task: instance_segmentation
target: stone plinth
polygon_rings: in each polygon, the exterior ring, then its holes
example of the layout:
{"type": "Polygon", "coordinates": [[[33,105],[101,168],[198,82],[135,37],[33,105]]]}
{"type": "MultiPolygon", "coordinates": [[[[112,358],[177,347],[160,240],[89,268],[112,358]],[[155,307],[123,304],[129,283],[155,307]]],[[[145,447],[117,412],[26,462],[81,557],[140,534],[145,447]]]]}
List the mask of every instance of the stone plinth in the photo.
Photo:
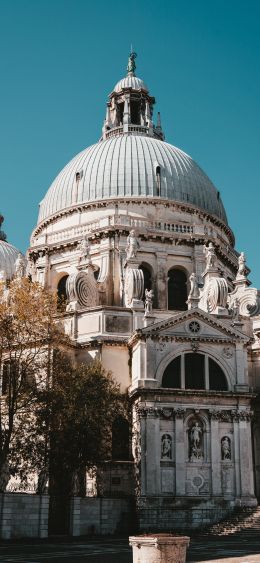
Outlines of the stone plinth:
{"type": "Polygon", "coordinates": [[[165,534],[151,534],[129,537],[129,543],[132,547],[133,551],[133,563],[170,563],[185,563],[186,559],[186,551],[189,544],[190,538],[186,536],[176,536],[172,534],[165,534]]]}

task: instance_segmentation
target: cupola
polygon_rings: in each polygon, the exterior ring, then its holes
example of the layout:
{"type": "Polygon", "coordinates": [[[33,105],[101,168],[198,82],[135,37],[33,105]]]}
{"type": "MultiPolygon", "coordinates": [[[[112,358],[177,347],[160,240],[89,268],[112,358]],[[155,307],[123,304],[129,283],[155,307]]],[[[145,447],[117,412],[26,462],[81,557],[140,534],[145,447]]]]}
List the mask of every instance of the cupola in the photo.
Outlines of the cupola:
{"type": "Polygon", "coordinates": [[[149,95],[149,91],[143,80],[135,76],[136,65],[135,61],[137,54],[132,51],[129,56],[127,68],[127,75],[117,83],[109,97],[107,104],[106,116],[102,132],[104,140],[117,136],[125,134],[142,135],[153,137],[160,140],[164,140],[164,135],[161,128],[160,114],[158,112],[157,122],[155,126],[153,122],[153,110],[155,102],[155,98],[149,95]]]}

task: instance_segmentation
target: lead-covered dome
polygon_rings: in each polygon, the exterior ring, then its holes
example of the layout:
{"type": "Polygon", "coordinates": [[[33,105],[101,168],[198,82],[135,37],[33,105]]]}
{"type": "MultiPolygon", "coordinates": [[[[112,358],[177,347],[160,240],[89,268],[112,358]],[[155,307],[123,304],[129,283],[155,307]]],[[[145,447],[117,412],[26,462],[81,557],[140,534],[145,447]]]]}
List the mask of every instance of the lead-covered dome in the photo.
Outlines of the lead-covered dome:
{"type": "Polygon", "coordinates": [[[143,81],[135,76],[135,66],[136,53],[131,52],[127,68],[127,76],[119,81],[110,95],[100,142],[82,151],[62,170],[52,184],[40,205],[39,223],[75,206],[111,198],[159,198],[193,205],[217,217],[227,224],[225,211],[219,193],[205,173],[201,169],[188,155],[179,149],[165,142],[159,113],[155,125],[153,121],[153,109],[155,101],[143,81]]]}
{"type": "Polygon", "coordinates": [[[210,180],[193,159],[184,152],[169,144],[150,137],[134,135],[123,135],[102,141],[82,151],[63,169],[54,181],[40,205],[39,222],[61,211],[76,205],[111,198],[133,197],[160,198],[189,203],[219,217],[222,221],[227,222],[225,211],[218,192],[210,180]],[[158,190],[158,178],[161,184],[158,190]]]}
{"type": "Polygon", "coordinates": [[[1,226],[4,219],[0,213],[0,279],[10,279],[14,276],[16,267],[16,263],[17,259],[21,254],[19,250],[12,245],[6,241],[6,237],[5,233],[1,230],[1,226]]]}

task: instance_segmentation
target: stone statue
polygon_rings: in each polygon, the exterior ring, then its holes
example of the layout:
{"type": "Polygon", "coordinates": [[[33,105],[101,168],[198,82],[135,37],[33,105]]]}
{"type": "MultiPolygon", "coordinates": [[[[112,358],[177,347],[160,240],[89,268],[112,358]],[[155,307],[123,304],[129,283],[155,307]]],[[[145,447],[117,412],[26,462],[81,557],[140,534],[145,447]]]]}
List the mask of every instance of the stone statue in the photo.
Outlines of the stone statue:
{"type": "Polygon", "coordinates": [[[15,274],[16,278],[20,279],[25,276],[26,268],[26,264],[24,256],[20,253],[19,253],[15,263],[15,274]]]}
{"type": "Polygon", "coordinates": [[[239,299],[237,298],[235,298],[233,303],[232,316],[232,320],[235,321],[239,321],[240,306],[239,299]]]}
{"type": "Polygon", "coordinates": [[[80,258],[86,258],[90,261],[91,260],[90,253],[90,246],[89,242],[88,237],[84,237],[78,244],[78,251],[79,249],[81,254],[80,258]]]}
{"type": "Polygon", "coordinates": [[[244,252],[242,252],[239,257],[238,260],[238,267],[237,278],[246,277],[246,258],[244,252]]]}
{"type": "Polygon", "coordinates": [[[138,55],[134,52],[132,50],[129,56],[127,68],[127,72],[129,73],[133,73],[134,74],[136,67],[135,60],[137,56],[138,55]]]}
{"type": "Polygon", "coordinates": [[[131,259],[136,257],[138,249],[140,248],[140,245],[138,240],[135,234],[135,230],[131,230],[127,238],[126,253],[127,260],[131,259]]]}
{"type": "Polygon", "coordinates": [[[37,488],[36,493],[40,495],[45,494],[48,481],[48,472],[46,468],[43,468],[40,472],[38,478],[37,488]]]}
{"type": "Polygon", "coordinates": [[[221,441],[221,454],[222,460],[231,460],[231,448],[230,439],[226,436],[224,436],[221,441]]]}
{"type": "Polygon", "coordinates": [[[210,242],[208,247],[205,245],[204,244],[203,250],[206,257],[206,269],[214,268],[215,266],[216,260],[216,256],[214,247],[212,242],[210,242]]]}
{"type": "Polygon", "coordinates": [[[151,289],[152,290],[145,289],[145,315],[149,314],[152,312],[154,295],[154,291],[151,289]]]}
{"type": "Polygon", "coordinates": [[[170,435],[169,434],[165,434],[162,436],[161,445],[161,458],[164,459],[171,459],[172,457],[172,440],[170,435]]]}
{"type": "Polygon", "coordinates": [[[190,447],[190,461],[196,461],[202,458],[203,457],[201,445],[203,431],[201,427],[198,422],[195,422],[190,431],[189,437],[190,447]]]}
{"type": "Polygon", "coordinates": [[[7,460],[5,460],[5,461],[1,467],[0,472],[0,493],[4,493],[6,490],[8,483],[10,479],[10,474],[9,465],[7,460]]]}

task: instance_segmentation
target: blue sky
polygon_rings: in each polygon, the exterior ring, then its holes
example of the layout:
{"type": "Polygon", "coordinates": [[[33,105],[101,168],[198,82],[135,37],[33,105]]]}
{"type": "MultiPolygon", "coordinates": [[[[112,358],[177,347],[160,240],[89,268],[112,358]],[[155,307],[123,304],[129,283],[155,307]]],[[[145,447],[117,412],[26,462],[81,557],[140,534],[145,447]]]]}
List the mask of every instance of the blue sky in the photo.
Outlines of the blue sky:
{"type": "Polygon", "coordinates": [[[183,149],[197,161],[220,191],[228,214],[229,223],[235,234],[237,250],[246,252],[252,282],[260,287],[259,237],[260,209],[259,182],[260,93],[259,58],[260,52],[260,0],[241,1],[237,0],[160,0],[121,2],[77,0],[0,0],[0,65],[1,69],[0,142],[1,191],[0,210],[5,216],[4,228],[8,235],[8,240],[24,251],[28,247],[30,234],[37,220],[38,205],[57,173],[79,151],[98,140],[104,116],[106,97],[116,82],[124,75],[131,42],[137,52],[137,75],[144,79],[157,101],[157,109],[161,111],[167,141],[183,149]]]}

